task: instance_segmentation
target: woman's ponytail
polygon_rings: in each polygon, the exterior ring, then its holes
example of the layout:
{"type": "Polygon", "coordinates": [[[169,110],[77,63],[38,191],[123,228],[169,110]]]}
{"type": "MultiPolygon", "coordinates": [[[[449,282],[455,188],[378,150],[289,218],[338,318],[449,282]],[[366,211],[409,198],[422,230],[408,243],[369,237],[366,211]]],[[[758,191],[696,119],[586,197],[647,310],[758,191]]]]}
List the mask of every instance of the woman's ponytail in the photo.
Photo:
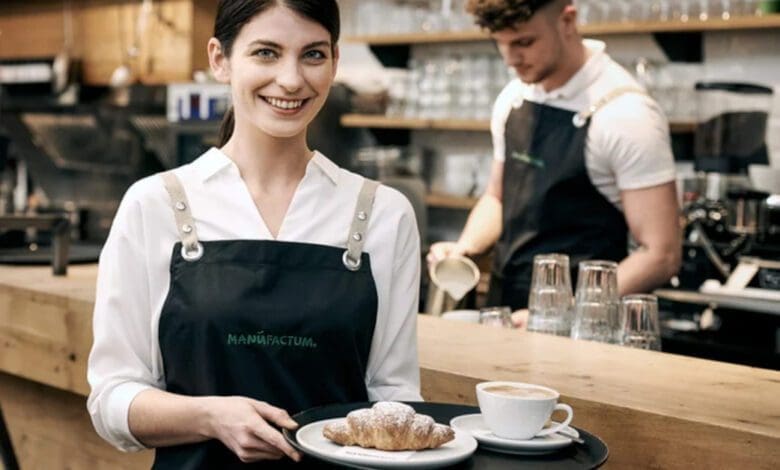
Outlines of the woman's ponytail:
{"type": "Polygon", "coordinates": [[[218,139],[218,147],[223,147],[228,141],[232,135],[234,130],[235,121],[234,116],[234,111],[232,105],[225,114],[222,120],[220,127],[218,139]]]}

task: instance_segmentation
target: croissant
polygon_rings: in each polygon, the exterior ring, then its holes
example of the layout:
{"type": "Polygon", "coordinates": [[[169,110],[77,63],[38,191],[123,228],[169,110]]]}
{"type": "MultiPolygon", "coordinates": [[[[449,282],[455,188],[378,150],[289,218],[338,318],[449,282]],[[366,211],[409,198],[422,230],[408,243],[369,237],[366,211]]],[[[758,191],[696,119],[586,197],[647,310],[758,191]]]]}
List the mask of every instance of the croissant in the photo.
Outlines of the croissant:
{"type": "Polygon", "coordinates": [[[398,402],[378,402],[371,408],[354,410],[347,415],[347,419],[327,424],[323,430],[323,436],[338,444],[348,446],[356,445],[361,447],[392,451],[434,449],[454,439],[454,432],[449,426],[438,424],[429,416],[416,413],[412,407],[398,402]]]}

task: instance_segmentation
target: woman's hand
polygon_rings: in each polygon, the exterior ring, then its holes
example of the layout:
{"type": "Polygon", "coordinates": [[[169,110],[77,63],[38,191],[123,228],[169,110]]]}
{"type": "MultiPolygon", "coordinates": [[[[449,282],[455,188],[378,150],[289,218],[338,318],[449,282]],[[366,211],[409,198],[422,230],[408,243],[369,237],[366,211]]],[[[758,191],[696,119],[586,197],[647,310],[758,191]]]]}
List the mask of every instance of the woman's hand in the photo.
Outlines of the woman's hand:
{"type": "Polygon", "coordinates": [[[263,402],[244,397],[203,397],[209,416],[208,431],[211,437],[218,439],[233,452],[245,463],[261,460],[277,460],[286,455],[294,461],[300,461],[301,456],[270,423],[286,429],[293,430],[299,426],[291,419],[286,411],[263,402]]]}

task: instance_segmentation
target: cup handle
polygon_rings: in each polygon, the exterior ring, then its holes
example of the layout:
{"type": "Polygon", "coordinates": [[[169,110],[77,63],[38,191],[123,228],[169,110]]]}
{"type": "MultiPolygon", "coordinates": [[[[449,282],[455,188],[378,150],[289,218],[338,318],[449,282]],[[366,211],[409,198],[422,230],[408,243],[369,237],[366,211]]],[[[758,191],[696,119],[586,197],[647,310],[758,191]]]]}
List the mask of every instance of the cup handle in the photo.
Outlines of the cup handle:
{"type": "Polygon", "coordinates": [[[567,418],[562,422],[550,428],[543,430],[536,434],[536,437],[544,436],[553,434],[558,432],[567,427],[571,422],[573,418],[573,409],[569,405],[558,403],[555,407],[553,412],[558,410],[562,410],[567,412],[567,418]]]}

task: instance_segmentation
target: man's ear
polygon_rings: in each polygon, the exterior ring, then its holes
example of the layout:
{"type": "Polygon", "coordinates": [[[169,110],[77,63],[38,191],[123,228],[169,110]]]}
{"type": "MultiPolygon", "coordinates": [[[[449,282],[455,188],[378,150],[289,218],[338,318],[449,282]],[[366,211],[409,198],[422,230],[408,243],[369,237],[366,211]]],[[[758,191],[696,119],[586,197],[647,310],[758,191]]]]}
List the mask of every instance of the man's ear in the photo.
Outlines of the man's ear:
{"type": "Polygon", "coordinates": [[[571,32],[576,30],[578,13],[576,6],[572,4],[568,4],[564,6],[564,7],[560,15],[560,18],[564,26],[564,28],[567,32],[571,32]]]}
{"type": "Polygon", "coordinates": [[[230,65],[228,57],[225,55],[220,42],[216,38],[212,37],[208,42],[207,47],[207,51],[211,70],[216,80],[221,83],[230,83],[230,65]]]}

